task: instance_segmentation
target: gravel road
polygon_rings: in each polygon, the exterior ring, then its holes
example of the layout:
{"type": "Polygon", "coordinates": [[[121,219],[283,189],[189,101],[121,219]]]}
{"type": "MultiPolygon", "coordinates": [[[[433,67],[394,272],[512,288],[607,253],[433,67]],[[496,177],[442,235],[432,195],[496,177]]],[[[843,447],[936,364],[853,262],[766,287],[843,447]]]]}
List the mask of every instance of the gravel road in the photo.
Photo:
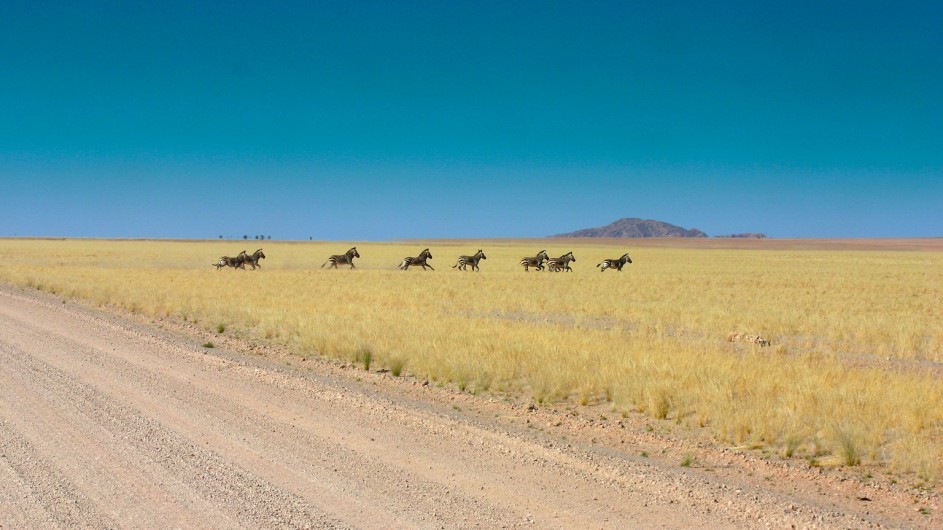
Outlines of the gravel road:
{"type": "MultiPolygon", "coordinates": [[[[659,440],[623,425],[618,439],[604,435],[620,428],[608,425],[590,427],[562,411],[543,411],[493,397],[474,396],[326,361],[254,354],[235,340],[221,340],[222,347],[204,349],[198,337],[143,318],[92,309],[48,295],[0,284],[0,528],[523,528],[853,528],[891,526],[933,526],[931,517],[904,514],[889,501],[886,510],[855,508],[854,491],[833,502],[835,488],[811,494],[815,478],[797,471],[783,480],[809,481],[787,489],[781,482],[748,477],[765,465],[717,451],[697,454],[706,469],[681,467],[671,454],[661,459],[639,456],[643,447],[655,447],[659,440]]],[[[900,500],[906,496],[888,491],[885,497],[900,500]]]]}

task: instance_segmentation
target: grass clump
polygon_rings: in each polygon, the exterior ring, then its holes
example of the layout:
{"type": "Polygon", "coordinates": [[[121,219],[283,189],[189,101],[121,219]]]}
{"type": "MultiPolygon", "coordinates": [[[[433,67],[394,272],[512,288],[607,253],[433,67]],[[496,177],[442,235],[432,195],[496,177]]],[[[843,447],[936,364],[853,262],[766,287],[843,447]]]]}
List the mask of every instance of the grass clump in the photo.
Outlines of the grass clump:
{"type": "Polygon", "coordinates": [[[395,357],[389,361],[390,373],[395,377],[399,377],[401,374],[405,364],[405,360],[399,357],[395,357]]]}
{"type": "Polygon", "coordinates": [[[850,466],[856,466],[860,465],[862,461],[863,447],[860,441],[860,435],[853,429],[847,426],[840,426],[835,428],[836,446],[836,454],[843,465],[850,466]]]}
{"type": "Polygon", "coordinates": [[[213,343],[208,341],[202,344],[203,349],[204,348],[210,349],[215,347],[213,343]]]}
{"type": "Polygon", "coordinates": [[[369,372],[373,359],[373,353],[371,349],[364,346],[355,353],[354,358],[355,363],[362,364],[364,370],[369,372]]]}

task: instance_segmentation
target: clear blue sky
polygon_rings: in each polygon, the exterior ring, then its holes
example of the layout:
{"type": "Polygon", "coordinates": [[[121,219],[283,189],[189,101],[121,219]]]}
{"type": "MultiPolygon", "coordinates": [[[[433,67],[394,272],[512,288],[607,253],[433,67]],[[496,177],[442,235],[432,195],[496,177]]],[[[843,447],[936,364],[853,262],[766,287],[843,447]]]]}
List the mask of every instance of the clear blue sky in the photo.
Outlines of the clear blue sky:
{"type": "Polygon", "coordinates": [[[48,2],[3,0],[0,11],[0,236],[199,237],[270,235],[277,239],[383,239],[458,237],[534,237],[605,224],[624,216],[657,219],[717,235],[756,230],[774,237],[943,237],[943,2],[721,2],[192,2],[48,2]]]}

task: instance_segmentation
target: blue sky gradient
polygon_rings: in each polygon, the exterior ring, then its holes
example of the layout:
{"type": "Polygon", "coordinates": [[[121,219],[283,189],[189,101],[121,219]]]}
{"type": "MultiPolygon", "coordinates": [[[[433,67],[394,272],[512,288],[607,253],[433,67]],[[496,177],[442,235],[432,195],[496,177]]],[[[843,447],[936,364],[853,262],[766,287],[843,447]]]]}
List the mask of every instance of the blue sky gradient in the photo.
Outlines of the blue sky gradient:
{"type": "Polygon", "coordinates": [[[369,240],[454,237],[536,237],[605,224],[623,216],[657,219],[717,235],[756,230],[774,237],[943,237],[943,3],[937,2],[322,2],[163,2],[150,6],[118,2],[10,2],[0,3],[0,179],[6,201],[0,212],[0,236],[139,237],[207,237],[267,234],[277,239],[369,240]]]}

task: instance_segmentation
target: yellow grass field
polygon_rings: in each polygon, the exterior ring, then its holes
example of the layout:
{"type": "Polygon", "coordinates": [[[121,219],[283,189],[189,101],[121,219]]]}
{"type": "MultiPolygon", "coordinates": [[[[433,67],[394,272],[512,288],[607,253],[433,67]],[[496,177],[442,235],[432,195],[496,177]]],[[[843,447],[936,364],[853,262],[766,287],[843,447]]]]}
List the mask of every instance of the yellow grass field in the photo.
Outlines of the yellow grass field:
{"type": "Polygon", "coordinates": [[[657,418],[707,428],[721,441],[760,448],[822,464],[878,465],[934,483],[943,475],[943,244],[931,240],[924,250],[856,250],[840,247],[706,241],[699,243],[561,240],[463,242],[338,243],[334,242],[23,240],[0,240],[0,281],[133,311],[196,321],[207,328],[280,342],[301,356],[322,355],[383,367],[476,392],[495,390],[528,395],[538,402],[559,401],[610,406],[614,413],[642,412],[657,418]],[[552,257],[572,250],[577,259],[572,273],[524,272],[518,260],[545,247],[552,257]],[[261,247],[267,253],[260,271],[212,268],[220,256],[261,247]],[[355,244],[362,256],[353,271],[320,269],[329,254],[341,254],[355,244]],[[450,269],[458,254],[473,254],[480,246],[487,256],[478,274],[450,269]],[[415,255],[430,246],[434,271],[396,269],[403,257],[415,255]],[[599,272],[596,263],[628,252],[634,261],[621,272],[599,272]],[[726,340],[732,330],[758,334],[772,342],[770,348],[726,340]]]}

